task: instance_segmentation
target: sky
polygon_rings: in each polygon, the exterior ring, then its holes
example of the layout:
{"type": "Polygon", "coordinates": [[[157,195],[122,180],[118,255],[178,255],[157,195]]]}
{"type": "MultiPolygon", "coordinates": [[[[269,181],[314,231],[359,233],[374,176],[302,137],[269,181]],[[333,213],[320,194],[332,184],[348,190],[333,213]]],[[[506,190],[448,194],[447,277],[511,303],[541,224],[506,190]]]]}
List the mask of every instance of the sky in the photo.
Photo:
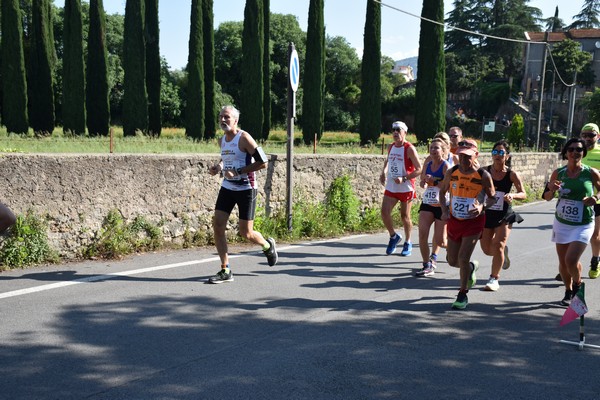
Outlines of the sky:
{"type": "MultiPolygon", "coordinates": [[[[420,27],[421,0],[382,0],[382,4],[391,6],[396,9],[382,6],[382,26],[381,38],[382,54],[396,60],[417,56],[420,27]]],[[[160,52],[166,59],[171,69],[180,69],[186,66],[187,60],[191,0],[159,0],[160,52]]],[[[366,0],[326,0],[324,13],[326,34],[330,36],[343,36],[357,51],[358,56],[362,58],[363,38],[366,9],[366,0]]],[[[530,0],[529,5],[541,9],[544,19],[553,16],[557,5],[559,9],[559,16],[566,24],[570,24],[573,16],[579,13],[583,5],[584,0],[530,0]]],[[[216,29],[220,23],[227,21],[243,21],[245,0],[214,0],[214,24],[216,29]]],[[[290,14],[297,16],[301,28],[306,32],[307,26],[309,0],[270,0],[271,13],[290,14]]],[[[110,14],[124,14],[126,0],[103,0],[105,11],[110,14]]],[[[453,0],[445,0],[445,14],[452,10],[453,0]]],[[[64,0],[54,0],[55,5],[64,7],[64,0]]]]}

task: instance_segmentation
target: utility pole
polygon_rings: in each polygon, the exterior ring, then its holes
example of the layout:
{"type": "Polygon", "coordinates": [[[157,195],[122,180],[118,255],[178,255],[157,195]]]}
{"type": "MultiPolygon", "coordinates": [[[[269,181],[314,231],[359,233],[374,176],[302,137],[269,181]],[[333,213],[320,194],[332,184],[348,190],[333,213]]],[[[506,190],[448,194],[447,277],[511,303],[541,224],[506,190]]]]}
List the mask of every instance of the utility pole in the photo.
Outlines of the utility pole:
{"type": "Polygon", "coordinates": [[[576,93],[577,70],[574,73],[573,83],[570,89],[569,112],[568,116],[567,131],[567,138],[572,137],[572,132],[573,124],[576,93]]]}
{"type": "Polygon", "coordinates": [[[540,149],[540,140],[541,128],[542,110],[544,89],[544,85],[548,47],[548,31],[546,31],[544,41],[544,50],[543,55],[541,73],[542,71],[541,84],[539,95],[539,103],[537,121],[537,134],[536,149],[539,153],[540,149]]]}

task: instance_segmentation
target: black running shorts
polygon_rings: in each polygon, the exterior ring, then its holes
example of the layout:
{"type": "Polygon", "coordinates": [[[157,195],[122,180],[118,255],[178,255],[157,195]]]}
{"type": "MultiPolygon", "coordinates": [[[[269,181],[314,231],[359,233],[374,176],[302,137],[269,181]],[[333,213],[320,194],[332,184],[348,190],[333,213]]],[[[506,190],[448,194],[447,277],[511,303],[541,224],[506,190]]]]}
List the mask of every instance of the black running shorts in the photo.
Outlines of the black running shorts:
{"type": "Polygon", "coordinates": [[[255,218],[256,199],[258,191],[257,189],[251,189],[240,191],[234,191],[221,187],[217,199],[215,209],[230,214],[235,206],[238,205],[239,219],[251,221],[255,218]]]}

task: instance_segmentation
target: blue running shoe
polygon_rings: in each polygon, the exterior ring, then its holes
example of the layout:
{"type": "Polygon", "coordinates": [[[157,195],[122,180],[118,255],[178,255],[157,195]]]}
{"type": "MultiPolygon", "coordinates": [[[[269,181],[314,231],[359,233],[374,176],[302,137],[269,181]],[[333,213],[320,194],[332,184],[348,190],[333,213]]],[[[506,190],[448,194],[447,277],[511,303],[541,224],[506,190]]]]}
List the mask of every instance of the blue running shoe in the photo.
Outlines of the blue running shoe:
{"type": "Polygon", "coordinates": [[[396,250],[396,249],[398,242],[402,240],[402,237],[398,234],[397,233],[392,237],[390,239],[388,245],[386,249],[386,254],[389,255],[393,254],[396,250]]]}
{"type": "Polygon", "coordinates": [[[403,249],[401,253],[401,256],[410,256],[412,253],[412,243],[408,242],[405,242],[403,246],[403,249]]]}

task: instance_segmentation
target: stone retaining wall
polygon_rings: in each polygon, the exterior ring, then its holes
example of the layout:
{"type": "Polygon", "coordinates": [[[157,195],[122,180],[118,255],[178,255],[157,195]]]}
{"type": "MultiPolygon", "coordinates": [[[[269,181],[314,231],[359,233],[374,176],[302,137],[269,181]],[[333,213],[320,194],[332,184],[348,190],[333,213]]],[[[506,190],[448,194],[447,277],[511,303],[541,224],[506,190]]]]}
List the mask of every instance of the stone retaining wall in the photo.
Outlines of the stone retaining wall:
{"type": "MultiPolygon", "coordinates": [[[[20,214],[30,209],[48,218],[50,243],[64,258],[76,257],[84,246],[88,245],[109,211],[117,208],[126,219],[142,216],[154,223],[162,222],[165,241],[181,241],[187,223],[193,230],[211,230],[211,219],[220,182],[219,178],[207,174],[208,167],[219,160],[217,154],[169,155],[137,155],[5,154],[0,159],[0,167],[4,172],[0,179],[2,191],[1,201],[20,214]]],[[[322,200],[333,179],[344,173],[351,177],[355,192],[365,206],[380,205],[383,189],[378,180],[385,156],[349,155],[294,155],[294,194],[322,200]]],[[[270,155],[269,167],[259,173],[260,197],[257,203],[269,211],[286,205],[286,156],[270,155]]],[[[513,168],[520,173],[525,183],[539,189],[553,170],[561,164],[556,153],[524,153],[512,155],[513,168]]],[[[481,155],[480,161],[483,166],[491,162],[491,156],[481,155]]]]}

